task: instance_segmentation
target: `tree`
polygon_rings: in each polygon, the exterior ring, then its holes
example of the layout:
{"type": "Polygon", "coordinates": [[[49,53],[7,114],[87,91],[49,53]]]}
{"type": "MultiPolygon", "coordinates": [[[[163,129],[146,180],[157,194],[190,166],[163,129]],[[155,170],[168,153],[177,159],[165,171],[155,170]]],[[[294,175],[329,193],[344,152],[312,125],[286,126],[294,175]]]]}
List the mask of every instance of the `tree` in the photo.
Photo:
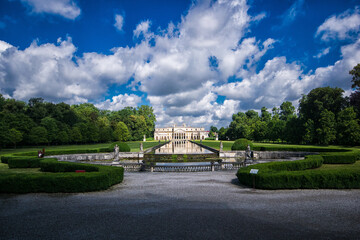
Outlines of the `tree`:
{"type": "Polygon", "coordinates": [[[222,140],[227,140],[227,128],[221,127],[219,130],[219,139],[222,140]]]}
{"type": "Polygon", "coordinates": [[[326,145],[333,142],[336,138],[335,119],[335,114],[332,112],[326,109],[324,109],[320,114],[320,118],[318,127],[316,130],[316,135],[317,143],[321,144],[326,145]]]}
{"type": "Polygon", "coordinates": [[[360,63],[358,64],[348,73],[352,75],[352,86],[350,87],[355,88],[360,88],[360,63]]]}
{"type": "Polygon", "coordinates": [[[360,126],[356,117],[356,114],[353,108],[354,107],[348,107],[339,113],[337,120],[337,140],[340,144],[349,145],[356,145],[356,144],[360,143],[360,126]]]}
{"type": "Polygon", "coordinates": [[[47,134],[47,130],[43,127],[35,127],[33,128],[32,128],[29,135],[29,139],[32,143],[37,145],[40,144],[48,143],[47,134]]]}
{"type": "Polygon", "coordinates": [[[47,139],[49,143],[55,143],[58,137],[59,131],[56,120],[50,117],[46,117],[41,120],[41,126],[45,127],[47,131],[47,139]]]}
{"type": "Polygon", "coordinates": [[[313,143],[315,135],[315,131],[314,122],[312,119],[309,119],[305,122],[304,127],[303,141],[307,144],[313,143]]]}
{"type": "Polygon", "coordinates": [[[60,142],[61,144],[65,144],[69,142],[69,137],[67,132],[63,130],[59,132],[58,135],[57,139],[59,143],[60,142]]]}
{"type": "Polygon", "coordinates": [[[137,110],[138,114],[144,117],[145,119],[146,124],[147,128],[146,135],[149,136],[153,136],[153,135],[155,128],[156,117],[154,113],[153,114],[153,109],[151,106],[145,105],[141,105],[137,110]]]}
{"type": "Polygon", "coordinates": [[[130,132],[130,139],[135,141],[142,140],[144,134],[146,134],[147,128],[146,124],[145,119],[143,116],[137,115],[131,115],[128,120],[129,120],[129,123],[128,128],[130,132]]]}
{"type": "Polygon", "coordinates": [[[79,127],[74,126],[72,129],[71,134],[71,140],[76,143],[82,142],[82,135],[80,130],[79,127]]]}
{"type": "Polygon", "coordinates": [[[124,122],[119,121],[114,132],[114,136],[116,140],[121,141],[126,141],[128,140],[130,136],[129,131],[127,127],[124,122]]]}
{"type": "Polygon", "coordinates": [[[295,117],[295,108],[292,104],[291,102],[287,101],[285,102],[283,102],[280,107],[280,119],[286,121],[293,117],[295,117]]]}
{"type": "Polygon", "coordinates": [[[9,140],[12,144],[13,142],[14,148],[16,148],[16,144],[19,142],[21,142],[23,138],[23,134],[19,131],[14,128],[10,129],[8,134],[9,140]]]}
{"type": "Polygon", "coordinates": [[[210,132],[216,133],[217,131],[218,133],[218,131],[217,127],[213,126],[210,126],[210,132]]]}
{"type": "Polygon", "coordinates": [[[261,121],[268,122],[271,120],[271,114],[268,112],[266,107],[262,107],[261,110],[261,121]]]}
{"type": "Polygon", "coordinates": [[[308,95],[304,95],[300,101],[299,108],[299,112],[300,116],[304,118],[305,120],[310,119],[314,120],[315,125],[321,118],[320,114],[323,110],[327,110],[333,113],[336,117],[339,112],[347,105],[346,101],[343,97],[344,90],[340,88],[322,87],[324,88],[318,88],[311,90],[308,95]]]}
{"type": "Polygon", "coordinates": [[[359,89],[351,93],[350,98],[350,106],[352,106],[357,114],[357,117],[360,118],[360,91],[359,89]]]}

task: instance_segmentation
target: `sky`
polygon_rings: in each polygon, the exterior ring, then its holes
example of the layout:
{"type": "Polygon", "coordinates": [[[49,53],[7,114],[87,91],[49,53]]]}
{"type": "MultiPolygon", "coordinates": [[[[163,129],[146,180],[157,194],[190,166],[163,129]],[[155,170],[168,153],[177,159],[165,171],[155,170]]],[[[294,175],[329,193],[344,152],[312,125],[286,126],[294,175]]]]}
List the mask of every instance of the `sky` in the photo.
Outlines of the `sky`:
{"type": "Polygon", "coordinates": [[[13,98],[27,102],[30,98],[41,97],[54,103],[65,102],[69,104],[92,103],[100,109],[119,110],[127,106],[136,107],[144,104],[152,106],[157,119],[156,126],[161,127],[185,123],[192,126],[209,128],[209,126],[226,127],[231,121],[232,114],[251,109],[258,110],[266,106],[269,110],[285,101],[291,101],[296,107],[301,96],[318,87],[342,87],[348,96],[351,91],[351,77],[348,72],[360,62],[360,2],[353,0],[247,0],[172,0],[105,0],[0,0],[0,93],[7,98],[13,98]]]}

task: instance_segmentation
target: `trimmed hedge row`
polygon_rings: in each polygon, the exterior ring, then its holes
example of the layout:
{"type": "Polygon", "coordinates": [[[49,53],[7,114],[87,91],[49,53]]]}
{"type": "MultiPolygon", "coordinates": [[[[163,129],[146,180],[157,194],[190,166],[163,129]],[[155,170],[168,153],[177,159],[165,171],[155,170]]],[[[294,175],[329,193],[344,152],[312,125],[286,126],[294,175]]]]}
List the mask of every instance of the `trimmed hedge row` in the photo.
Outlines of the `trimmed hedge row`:
{"type": "Polygon", "coordinates": [[[310,148],[304,147],[291,147],[285,146],[287,147],[269,146],[264,146],[258,147],[260,146],[253,146],[255,147],[251,148],[252,150],[257,151],[282,151],[307,152],[348,152],[352,150],[345,149],[325,148],[320,148],[314,147],[310,148]]]}
{"type": "Polygon", "coordinates": [[[251,141],[244,138],[239,138],[241,139],[237,139],[233,144],[231,148],[231,150],[246,150],[248,145],[249,145],[251,149],[255,148],[253,147],[253,143],[251,141]]]}
{"type": "Polygon", "coordinates": [[[254,179],[256,188],[267,189],[306,189],[329,188],[343,189],[354,188],[360,188],[360,173],[357,169],[344,171],[336,169],[331,169],[324,171],[311,170],[319,167],[324,163],[352,163],[353,159],[357,159],[358,155],[355,153],[351,154],[329,155],[324,156],[318,155],[313,155],[307,156],[305,160],[285,162],[276,162],[259,164],[240,169],[238,170],[237,175],[240,183],[252,187],[254,179]],[[259,169],[258,174],[254,175],[250,173],[250,169],[254,168],[259,169]]]}
{"type": "Polygon", "coordinates": [[[23,156],[25,157],[11,157],[7,158],[6,157],[9,168],[39,168],[40,166],[40,161],[44,159],[41,159],[43,158],[23,156]]]}
{"type": "Polygon", "coordinates": [[[55,192],[83,192],[104,190],[115,184],[122,182],[123,180],[124,169],[122,167],[100,166],[96,166],[88,164],[83,164],[59,162],[54,159],[42,159],[40,163],[42,169],[50,170],[53,172],[45,172],[41,174],[17,174],[9,173],[0,175],[0,193],[19,193],[42,192],[54,193],[55,192]],[[78,173],[74,172],[76,170],[86,170],[87,172],[78,173]],[[65,171],[73,171],[71,172],[63,172],[65,171]]]}
{"type": "Polygon", "coordinates": [[[340,154],[324,154],[322,155],[325,164],[352,164],[359,160],[359,154],[351,153],[344,153],[340,154]]]}
{"type": "Polygon", "coordinates": [[[109,151],[114,151],[115,144],[116,146],[117,144],[119,148],[119,152],[130,152],[131,150],[130,148],[126,143],[122,142],[115,142],[111,144],[108,148],[109,151]]]}

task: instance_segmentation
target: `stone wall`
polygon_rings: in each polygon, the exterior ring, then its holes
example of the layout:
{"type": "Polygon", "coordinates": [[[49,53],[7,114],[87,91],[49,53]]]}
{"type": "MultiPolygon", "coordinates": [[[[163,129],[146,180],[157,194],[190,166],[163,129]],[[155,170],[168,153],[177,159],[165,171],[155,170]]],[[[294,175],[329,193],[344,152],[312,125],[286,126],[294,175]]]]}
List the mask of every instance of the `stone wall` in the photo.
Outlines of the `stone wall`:
{"type": "MultiPolygon", "coordinates": [[[[79,154],[59,155],[47,156],[47,158],[56,158],[60,161],[85,161],[106,160],[113,160],[114,158],[114,152],[110,152],[112,153],[95,153],[79,154]]],[[[127,158],[134,159],[143,158],[143,153],[133,152],[120,152],[119,154],[119,158],[127,158]]]]}
{"type": "MultiPolygon", "coordinates": [[[[295,157],[303,157],[307,155],[313,154],[317,154],[318,153],[310,152],[300,152],[280,151],[254,151],[254,159],[285,159],[295,157]]],[[[245,158],[245,151],[225,151],[219,153],[219,157],[222,158],[245,158]]]]}

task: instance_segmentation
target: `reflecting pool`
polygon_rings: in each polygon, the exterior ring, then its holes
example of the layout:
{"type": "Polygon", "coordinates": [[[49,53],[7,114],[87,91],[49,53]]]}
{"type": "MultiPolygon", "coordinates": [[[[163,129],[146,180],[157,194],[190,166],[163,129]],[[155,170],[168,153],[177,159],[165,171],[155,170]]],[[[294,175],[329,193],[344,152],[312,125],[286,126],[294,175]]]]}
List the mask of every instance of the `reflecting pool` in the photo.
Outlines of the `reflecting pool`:
{"type": "Polygon", "coordinates": [[[214,153],[210,151],[204,148],[203,148],[196,144],[188,141],[172,141],[167,144],[155,150],[155,154],[207,154],[214,153]]]}

